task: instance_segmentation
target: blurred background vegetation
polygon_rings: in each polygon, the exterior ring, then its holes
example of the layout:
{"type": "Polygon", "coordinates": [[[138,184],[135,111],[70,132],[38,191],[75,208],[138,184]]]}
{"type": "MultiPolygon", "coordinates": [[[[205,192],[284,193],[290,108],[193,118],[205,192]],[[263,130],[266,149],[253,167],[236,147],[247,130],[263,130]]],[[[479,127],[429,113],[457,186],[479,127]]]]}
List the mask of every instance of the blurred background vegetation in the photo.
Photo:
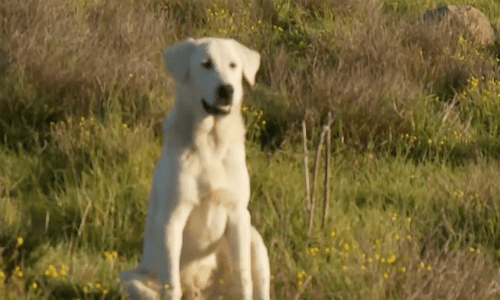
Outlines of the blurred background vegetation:
{"type": "MultiPolygon", "coordinates": [[[[426,0],[259,0],[237,1],[207,0],[21,0],[0,2],[0,299],[124,299],[115,284],[118,272],[136,264],[140,256],[147,197],[162,138],[160,125],[173,102],[174,84],[161,64],[161,49],[187,37],[215,36],[233,38],[262,53],[262,60],[255,87],[247,88],[243,112],[248,129],[247,157],[252,182],[251,214],[269,249],[273,276],[271,296],[275,299],[410,299],[498,299],[500,295],[500,210],[500,170],[500,43],[480,44],[459,28],[441,22],[424,22],[419,18],[438,1],[426,0]],[[307,121],[310,150],[314,149],[320,127],[329,111],[333,115],[330,208],[326,229],[315,226],[312,237],[305,237],[307,223],[301,145],[301,121],[307,121]]],[[[500,2],[482,0],[455,2],[473,5],[484,12],[494,27],[500,28],[500,2]]]]}

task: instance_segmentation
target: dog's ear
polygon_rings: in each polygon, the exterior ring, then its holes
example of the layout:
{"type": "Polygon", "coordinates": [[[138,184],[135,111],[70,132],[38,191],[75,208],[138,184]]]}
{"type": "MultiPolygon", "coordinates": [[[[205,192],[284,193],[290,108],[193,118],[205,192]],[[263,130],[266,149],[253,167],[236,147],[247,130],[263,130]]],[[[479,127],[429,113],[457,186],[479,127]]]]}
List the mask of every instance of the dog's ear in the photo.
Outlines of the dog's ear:
{"type": "Polygon", "coordinates": [[[177,81],[182,81],[185,77],[189,68],[189,63],[191,55],[195,48],[195,40],[192,38],[188,38],[172,46],[162,50],[162,55],[165,66],[173,78],[177,81]]]}
{"type": "Polygon", "coordinates": [[[252,85],[255,83],[255,77],[260,65],[260,54],[256,51],[253,50],[234,40],[232,40],[233,45],[240,57],[242,63],[243,75],[249,84],[252,85]]]}

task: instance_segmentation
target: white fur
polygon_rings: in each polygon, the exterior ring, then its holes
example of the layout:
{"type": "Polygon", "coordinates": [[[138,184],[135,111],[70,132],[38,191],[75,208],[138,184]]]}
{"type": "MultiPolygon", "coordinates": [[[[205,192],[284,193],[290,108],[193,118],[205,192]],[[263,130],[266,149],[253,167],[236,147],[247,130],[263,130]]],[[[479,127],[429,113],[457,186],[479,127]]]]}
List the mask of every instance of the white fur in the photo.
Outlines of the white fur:
{"type": "Polygon", "coordinates": [[[159,299],[163,292],[162,299],[180,300],[183,295],[188,299],[215,299],[227,293],[235,299],[251,300],[255,299],[270,300],[270,268],[267,250],[259,233],[251,224],[248,208],[250,186],[245,154],[245,130],[241,113],[241,104],[243,93],[242,81],[243,77],[252,85],[260,63],[260,54],[233,40],[217,38],[190,39],[163,50],[164,64],[177,84],[176,102],[163,125],[164,140],[161,157],[157,163],[149,199],[142,256],[138,267],[121,273],[119,281],[131,299],[159,299]],[[220,105],[216,90],[222,84],[231,85],[234,90],[231,105],[220,105]],[[215,115],[208,112],[202,104],[202,98],[211,106],[221,109],[224,114],[215,115]]]}

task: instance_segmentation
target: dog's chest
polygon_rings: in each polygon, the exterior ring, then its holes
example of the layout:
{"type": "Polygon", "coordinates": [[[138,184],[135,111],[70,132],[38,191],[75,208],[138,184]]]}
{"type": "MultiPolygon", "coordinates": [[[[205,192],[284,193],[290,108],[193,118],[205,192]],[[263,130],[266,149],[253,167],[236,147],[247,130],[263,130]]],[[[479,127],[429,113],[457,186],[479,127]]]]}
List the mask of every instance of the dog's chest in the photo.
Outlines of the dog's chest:
{"type": "Polygon", "coordinates": [[[211,202],[202,202],[194,208],[188,220],[184,230],[185,244],[186,250],[196,252],[205,251],[212,252],[217,246],[225,231],[227,218],[227,208],[223,205],[211,202]]]}
{"type": "Polygon", "coordinates": [[[228,173],[226,168],[223,163],[217,162],[212,162],[209,164],[203,165],[200,170],[199,176],[197,178],[197,186],[200,198],[204,198],[208,195],[214,191],[222,189],[226,189],[230,187],[228,183],[232,180],[228,177],[228,173]]]}
{"type": "Polygon", "coordinates": [[[239,182],[241,179],[238,173],[233,170],[247,167],[245,165],[235,159],[235,151],[230,146],[224,145],[215,145],[211,143],[207,143],[205,146],[197,147],[196,153],[191,156],[193,160],[190,164],[192,167],[190,172],[195,179],[199,197],[203,198],[217,190],[230,190],[234,189],[234,182],[239,182]]]}

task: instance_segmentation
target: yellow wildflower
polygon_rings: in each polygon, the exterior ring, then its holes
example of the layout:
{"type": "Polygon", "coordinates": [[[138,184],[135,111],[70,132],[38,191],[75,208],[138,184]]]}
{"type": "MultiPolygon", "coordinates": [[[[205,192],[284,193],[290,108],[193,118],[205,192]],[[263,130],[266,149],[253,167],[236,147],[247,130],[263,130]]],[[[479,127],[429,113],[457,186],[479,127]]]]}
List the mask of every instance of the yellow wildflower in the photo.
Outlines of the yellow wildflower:
{"type": "Polygon", "coordinates": [[[309,254],[312,256],[316,256],[317,252],[318,254],[319,249],[317,247],[313,247],[309,249],[309,254]]]}
{"type": "Polygon", "coordinates": [[[24,241],[22,237],[17,237],[16,242],[16,248],[17,248],[23,245],[24,241]]]}
{"type": "Polygon", "coordinates": [[[387,259],[387,262],[390,263],[394,263],[396,259],[396,255],[395,254],[391,254],[387,259]]]}
{"type": "Polygon", "coordinates": [[[306,273],[304,270],[300,270],[302,271],[297,272],[297,278],[299,279],[303,279],[305,277],[306,273]]]}
{"type": "Polygon", "coordinates": [[[12,273],[13,276],[18,278],[22,278],[23,277],[23,273],[20,268],[19,266],[16,266],[12,273]]]}

